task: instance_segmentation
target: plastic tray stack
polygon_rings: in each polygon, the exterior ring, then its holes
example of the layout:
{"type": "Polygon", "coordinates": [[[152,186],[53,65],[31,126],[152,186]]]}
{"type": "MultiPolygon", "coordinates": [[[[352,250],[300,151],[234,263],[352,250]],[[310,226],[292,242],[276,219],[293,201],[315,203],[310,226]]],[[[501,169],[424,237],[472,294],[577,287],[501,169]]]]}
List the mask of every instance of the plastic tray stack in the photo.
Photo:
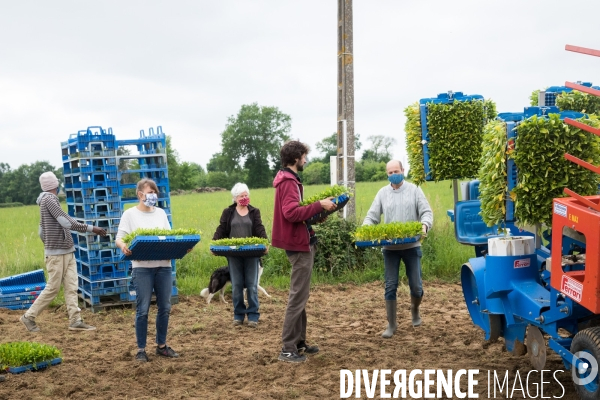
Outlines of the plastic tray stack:
{"type": "MultiPolygon", "coordinates": [[[[138,200],[135,193],[136,184],[139,179],[150,178],[156,183],[159,190],[157,206],[165,211],[172,227],[170,188],[168,173],[166,149],[166,135],[162,132],[162,127],[158,126],[156,130],[150,128],[147,135],[142,129],[137,139],[123,140],[117,140],[117,147],[125,147],[130,150],[129,154],[119,155],[117,164],[128,166],[118,173],[120,202],[123,210],[127,204],[136,204],[138,200]]],[[[175,261],[173,259],[171,263],[173,279],[172,303],[176,303],[179,299],[175,281],[176,269],[175,261]]],[[[136,293],[132,284],[129,289],[129,301],[135,301],[136,293]]],[[[129,276],[131,276],[132,268],[131,261],[127,260],[125,262],[129,276]]]]}
{"type": "Polygon", "coordinates": [[[80,295],[85,307],[99,305],[104,301],[112,301],[128,291],[127,274],[125,263],[119,262],[115,238],[122,213],[117,175],[118,167],[116,155],[117,151],[115,136],[110,128],[106,130],[99,126],[95,126],[71,135],[68,141],[61,143],[68,214],[79,222],[103,228],[107,231],[107,235],[102,237],[89,233],[71,232],[76,248],[77,269],[80,295]]]}
{"type": "MultiPolygon", "coordinates": [[[[142,178],[152,178],[159,187],[159,201],[157,205],[166,211],[171,225],[170,193],[166,157],[166,137],[159,126],[155,135],[152,127],[148,136],[142,130],[139,138],[131,140],[117,140],[111,128],[90,127],[70,136],[68,141],[61,143],[68,214],[80,222],[100,227],[107,231],[107,236],[102,237],[86,233],[72,232],[76,250],[77,265],[80,297],[83,301],[83,305],[95,312],[107,306],[130,304],[136,299],[131,284],[131,262],[120,259],[121,254],[115,243],[116,236],[121,217],[127,203],[137,203],[135,189],[137,181],[142,178]],[[131,152],[132,147],[138,150],[131,152]],[[128,149],[123,152],[120,148],[128,149]]],[[[172,261],[173,276],[175,272],[175,263],[172,261]]]]}
{"type": "Polygon", "coordinates": [[[35,271],[25,273],[4,278],[0,278],[0,308],[5,308],[13,310],[29,309],[46,285],[44,271],[40,269],[35,271]]]}
{"type": "Polygon", "coordinates": [[[127,165],[127,169],[124,169],[118,172],[120,204],[122,208],[127,204],[134,204],[138,202],[135,192],[136,184],[139,179],[148,178],[152,179],[157,185],[159,190],[157,206],[165,210],[172,226],[170,191],[167,163],[166,146],[166,137],[159,125],[155,133],[153,128],[149,128],[149,133],[145,134],[143,130],[140,131],[140,135],[138,139],[125,140],[116,140],[117,147],[125,147],[128,149],[136,148],[135,152],[130,150],[129,154],[117,156],[117,165],[127,165]]]}

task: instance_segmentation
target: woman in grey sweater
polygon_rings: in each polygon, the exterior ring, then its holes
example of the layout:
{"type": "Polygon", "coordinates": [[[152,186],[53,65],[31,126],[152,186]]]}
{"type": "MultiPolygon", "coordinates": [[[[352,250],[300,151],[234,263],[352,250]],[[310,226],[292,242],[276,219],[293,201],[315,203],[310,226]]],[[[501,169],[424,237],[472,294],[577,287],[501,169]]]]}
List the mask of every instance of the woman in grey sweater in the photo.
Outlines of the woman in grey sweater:
{"type": "MultiPolygon", "coordinates": [[[[426,234],[433,224],[433,212],[422,190],[414,184],[404,181],[404,170],[400,161],[392,160],[387,163],[386,169],[390,184],[379,190],[364,220],[363,225],[371,225],[380,223],[381,215],[384,215],[384,223],[418,221],[422,223],[423,234],[426,234]]],[[[397,329],[396,317],[397,307],[396,292],[397,292],[400,261],[404,261],[411,294],[411,304],[412,326],[420,326],[422,321],[419,312],[419,308],[423,295],[423,291],[421,275],[421,262],[422,252],[420,248],[420,242],[383,247],[385,277],[385,295],[388,326],[381,337],[391,338],[397,329]]]]}

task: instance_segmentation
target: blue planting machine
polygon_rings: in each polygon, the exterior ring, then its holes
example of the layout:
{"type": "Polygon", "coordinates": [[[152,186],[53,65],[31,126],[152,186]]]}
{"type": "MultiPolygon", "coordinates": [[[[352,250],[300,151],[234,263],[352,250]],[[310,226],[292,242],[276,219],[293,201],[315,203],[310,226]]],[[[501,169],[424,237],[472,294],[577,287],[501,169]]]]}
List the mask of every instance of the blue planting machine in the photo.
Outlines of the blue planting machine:
{"type": "MultiPolygon", "coordinates": [[[[458,201],[458,183],[454,180],[455,206],[447,212],[455,226],[455,235],[459,243],[475,246],[475,257],[462,265],[460,275],[465,302],[473,322],[484,331],[486,341],[495,341],[502,336],[507,350],[516,355],[528,354],[535,370],[545,369],[547,347],[560,355],[567,370],[571,370],[576,389],[582,399],[600,399],[600,382],[598,378],[598,361],[600,357],[600,244],[600,196],[581,196],[566,187],[565,192],[569,197],[554,199],[552,226],[543,234],[539,225],[521,231],[515,226],[514,203],[507,195],[506,205],[506,225],[487,227],[479,214],[481,210],[477,180],[463,183],[463,201],[458,201]]],[[[584,115],[573,112],[560,113],[556,107],[529,107],[522,113],[500,113],[498,118],[506,123],[508,148],[514,144],[520,122],[534,115],[542,116],[557,112],[565,123],[598,135],[600,131],[573,120],[584,115]]],[[[508,193],[516,186],[518,172],[513,160],[507,161],[508,193]]],[[[592,87],[566,82],[567,87],[598,96],[600,91],[592,87]]],[[[565,153],[565,158],[599,174],[600,168],[565,153]]],[[[600,56],[600,52],[568,46],[568,50],[600,56]]]]}

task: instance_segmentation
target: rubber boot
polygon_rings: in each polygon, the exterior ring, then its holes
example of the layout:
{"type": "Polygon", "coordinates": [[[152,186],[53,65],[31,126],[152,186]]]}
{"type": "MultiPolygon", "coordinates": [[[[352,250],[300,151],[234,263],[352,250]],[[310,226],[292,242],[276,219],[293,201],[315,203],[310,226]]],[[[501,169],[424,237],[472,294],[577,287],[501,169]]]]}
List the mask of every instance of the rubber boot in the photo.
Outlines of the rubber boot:
{"type": "Polygon", "coordinates": [[[410,309],[412,317],[412,323],[413,327],[415,327],[420,326],[422,322],[419,311],[419,307],[421,303],[422,299],[422,297],[417,297],[411,296],[411,305],[410,309]]]}
{"type": "Polygon", "coordinates": [[[386,300],[386,309],[388,324],[388,326],[381,336],[384,338],[391,338],[395,332],[397,328],[397,324],[396,320],[397,314],[397,300],[386,300]]]}

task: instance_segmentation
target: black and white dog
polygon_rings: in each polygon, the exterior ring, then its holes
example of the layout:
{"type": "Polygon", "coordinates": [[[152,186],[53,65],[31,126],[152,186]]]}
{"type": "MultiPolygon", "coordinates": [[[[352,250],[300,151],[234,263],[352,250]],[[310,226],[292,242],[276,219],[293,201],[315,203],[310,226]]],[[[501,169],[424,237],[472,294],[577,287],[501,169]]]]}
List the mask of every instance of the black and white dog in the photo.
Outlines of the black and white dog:
{"type": "MultiPolygon", "coordinates": [[[[209,284],[209,287],[202,290],[200,294],[202,297],[206,298],[208,304],[210,303],[214,295],[219,291],[219,297],[222,302],[226,303],[224,296],[224,288],[226,284],[231,282],[229,267],[225,266],[217,269],[212,273],[209,284]]],[[[264,293],[267,297],[271,297],[266,291],[265,289],[260,286],[260,280],[263,270],[262,264],[259,262],[259,267],[257,285],[258,290],[264,293]]],[[[246,289],[244,289],[244,295],[246,298],[246,289]]]]}

